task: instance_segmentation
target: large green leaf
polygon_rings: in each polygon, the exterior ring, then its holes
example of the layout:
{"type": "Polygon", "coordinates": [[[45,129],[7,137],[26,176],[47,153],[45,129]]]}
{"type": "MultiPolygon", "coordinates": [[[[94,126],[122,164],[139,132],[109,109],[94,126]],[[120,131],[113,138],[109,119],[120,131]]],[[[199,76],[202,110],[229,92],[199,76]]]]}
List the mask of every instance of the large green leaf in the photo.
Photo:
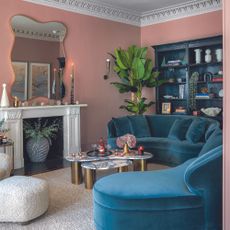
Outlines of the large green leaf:
{"type": "Polygon", "coordinates": [[[122,64],[128,69],[130,67],[129,64],[129,58],[126,54],[126,51],[125,50],[121,50],[119,51],[121,62],[122,60],[122,64]]]}
{"type": "Polygon", "coordinates": [[[149,59],[147,59],[145,65],[145,73],[143,79],[143,80],[147,80],[151,77],[152,73],[152,71],[153,65],[151,60],[149,59]]]}
{"type": "Polygon", "coordinates": [[[132,65],[132,70],[135,76],[135,78],[140,80],[141,78],[142,80],[145,72],[145,68],[144,65],[141,60],[140,58],[135,58],[132,65]]]}
{"type": "Polygon", "coordinates": [[[111,84],[115,86],[119,91],[121,93],[131,92],[130,91],[131,87],[128,85],[122,83],[116,82],[111,82],[111,84]]]}
{"type": "Polygon", "coordinates": [[[116,62],[118,66],[122,69],[126,70],[127,68],[122,62],[120,55],[120,50],[119,49],[115,49],[114,53],[115,53],[116,58],[116,62]]]}

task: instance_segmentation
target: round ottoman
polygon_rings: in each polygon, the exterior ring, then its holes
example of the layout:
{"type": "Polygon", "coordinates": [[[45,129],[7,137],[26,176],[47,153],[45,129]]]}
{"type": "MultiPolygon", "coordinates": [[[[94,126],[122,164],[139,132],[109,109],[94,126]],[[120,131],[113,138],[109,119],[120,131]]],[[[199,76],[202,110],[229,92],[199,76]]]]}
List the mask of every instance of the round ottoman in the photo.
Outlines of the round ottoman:
{"type": "Polygon", "coordinates": [[[44,180],[36,178],[23,176],[14,176],[0,181],[0,222],[27,222],[43,214],[48,208],[49,202],[49,198],[48,183],[44,180]]]}

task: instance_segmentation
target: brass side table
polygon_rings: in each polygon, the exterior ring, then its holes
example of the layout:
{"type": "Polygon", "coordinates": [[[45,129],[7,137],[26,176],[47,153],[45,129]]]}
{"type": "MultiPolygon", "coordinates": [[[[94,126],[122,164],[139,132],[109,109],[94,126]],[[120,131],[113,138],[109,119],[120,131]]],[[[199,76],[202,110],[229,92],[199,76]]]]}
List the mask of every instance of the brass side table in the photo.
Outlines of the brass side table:
{"type": "Polygon", "coordinates": [[[84,176],[85,188],[88,189],[92,189],[95,181],[96,181],[96,171],[99,170],[107,170],[117,168],[119,173],[128,171],[128,166],[132,164],[132,162],[131,160],[127,160],[123,159],[125,160],[105,160],[86,162],[81,164],[81,167],[84,168],[84,176]]]}
{"type": "Polygon", "coordinates": [[[10,147],[11,147],[11,151],[12,149],[11,153],[12,157],[11,155],[12,159],[12,167],[11,174],[13,174],[14,168],[14,142],[10,139],[8,139],[6,143],[4,143],[0,144],[0,148],[3,148],[3,153],[7,154],[7,148],[10,147]]]}

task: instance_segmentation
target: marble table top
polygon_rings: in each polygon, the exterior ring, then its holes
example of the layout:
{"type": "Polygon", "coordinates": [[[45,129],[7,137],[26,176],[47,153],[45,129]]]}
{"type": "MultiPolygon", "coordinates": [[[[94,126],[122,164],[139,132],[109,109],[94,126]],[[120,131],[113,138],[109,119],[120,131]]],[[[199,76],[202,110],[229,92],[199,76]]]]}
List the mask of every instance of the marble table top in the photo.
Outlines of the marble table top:
{"type": "Polygon", "coordinates": [[[76,162],[87,162],[93,161],[112,160],[134,160],[145,160],[153,157],[153,154],[149,153],[150,152],[145,152],[141,155],[135,150],[129,150],[131,151],[127,154],[124,154],[122,150],[114,150],[116,151],[112,151],[112,154],[108,156],[103,156],[102,154],[98,156],[95,156],[91,157],[87,155],[87,152],[72,153],[67,155],[65,158],[67,161],[76,162]]]}
{"type": "Polygon", "coordinates": [[[105,170],[117,168],[127,166],[132,164],[132,161],[130,160],[102,160],[100,161],[96,161],[86,162],[81,164],[81,167],[88,169],[97,170],[105,170]]]}

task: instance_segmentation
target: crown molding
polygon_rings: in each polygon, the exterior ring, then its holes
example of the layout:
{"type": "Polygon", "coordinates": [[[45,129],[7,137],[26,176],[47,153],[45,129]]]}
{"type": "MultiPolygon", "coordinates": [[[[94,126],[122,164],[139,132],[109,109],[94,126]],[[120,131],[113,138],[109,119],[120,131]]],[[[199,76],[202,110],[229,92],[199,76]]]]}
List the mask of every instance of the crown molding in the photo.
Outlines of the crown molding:
{"type": "Polygon", "coordinates": [[[48,6],[64,10],[82,14],[119,22],[141,27],[159,23],[182,18],[186,17],[193,16],[215,11],[222,9],[222,0],[195,0],[180,4],[175,5],[165,8],[158,9],[140,14],[135,11],[117,8],[113,7],[108,4],[101,4],[97,2],[89,0],[24,0],[24,1],[37,4],[48,6]]]}
{"type": "Polygon", "coordinates": [[[145,12],[141,17],[141,26],[146,26],[160,23],[177,19],[185,18],[186,17],[198,15],[211,12],[217,11],[222,9],[221,0],[194,0],[196,1],[191,1],[186,3],[180,4],[175,5],[170,7],[159,9],[153,11],[145,12]]]}
{"type": "Polygon", "coordinates": [[[59,35],[55,35],[50,33],[40,33],[35,31],[29,30],[25,30],[13,28],[14,33],[16,37],[19,37],[32,39],[48,41],[56,42],[60,42],[61,40],[59,35]]]}

